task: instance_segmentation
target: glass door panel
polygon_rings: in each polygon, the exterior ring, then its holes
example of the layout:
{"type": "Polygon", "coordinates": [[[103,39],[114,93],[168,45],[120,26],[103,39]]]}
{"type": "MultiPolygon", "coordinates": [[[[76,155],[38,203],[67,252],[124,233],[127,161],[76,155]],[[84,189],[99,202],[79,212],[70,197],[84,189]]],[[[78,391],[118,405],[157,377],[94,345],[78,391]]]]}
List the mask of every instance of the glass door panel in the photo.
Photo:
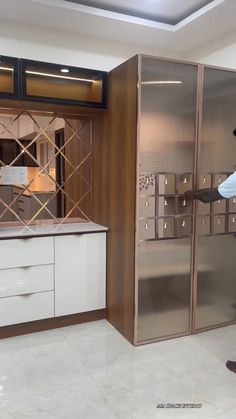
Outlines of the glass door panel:
{"type": "Polygon", "coordinates": [[[236,245],[236,240],[235,235],[228,234],[224,235],[200,235],[198,243],[198,262],[197,293],[197,305],[195,323],[196,329],[200,329],[208,327],[215,326],[219,324],[236,320],[236,292],[235,275],[236,265],[235,261],[236,245]]]}
{"type": "Polygon", "coordinates": [[[153,199],[152,212],[152,226],[148,217],[143,210],[143,204],[139,207],[138,260],[138,326],[137,341],[141,342],[165,337],[178,334],[184,334],[190,332],[191,298],[191,268],[193,208],[184,201],[184,192],[192,187],[194,180],[195,136],[196,114],[197,66],[178,63],[143,56],[141,60],[141,81],[140,85],[141,93],[139,130],[139,192],[138,203],[147,202],[151,195],[153,199]],[[155,220],[155,232],[153,224],[155,220]]]}
{"type": "MultiPolygon", "coordinates": [[[[209,205],[205,212],[209,214],[203,226],[204,219],[203,215],[205,204],[198,205],[198,230],[199,234],[196,265],[197,269],[197,288],[195,322],[195,329],[201,329],[236,320],[236,284],[235,280],[236,262],[236,245],[234,224],[236,220],[236,209],[234,218],[232,200],[221,200],[209,205]]],[[[210,68],[204,68],[202,129],[200,135],[200,151],[198,173],[198,187],[208,187],[207,182],[203,185],[202,179],[209,179],[209,187],[216,186],[226,179],[228,175],[236,170],[236,140],[232,132],[236,126],[235,114],[236,102],[236,72],[210,68]]]]}
{"type": "Polygon", "coordinates": [[[61,102],[71,104],[76,103],[89,106],[104,107],[106,106],[107,74],[106,72],[94,70],[72,67],[55,64],[26,60],[21,60],[22,80],[22,93],[24,99],[36,100],[52,102],[61,102]]]}
{"type": "Polygon", "coordinates": [[[165,337],[172,335],[186,333],[190,328],[190,289],[191,283],[190,279],[191,269],[190,263],[191,257],[191,238],[187,238],[189,239],[148,241],[141,243],[139,247],[138,262],[139,281],[138,284],[138,341],[141,342],[153,339],[165,337]]]}
{"type": "Polygon", "coordinates": [[[8,57],[4,56],[0,56],[0,97],[11,98],[17,98],[18,94],[18,59],[16,58],[8,57]]]}

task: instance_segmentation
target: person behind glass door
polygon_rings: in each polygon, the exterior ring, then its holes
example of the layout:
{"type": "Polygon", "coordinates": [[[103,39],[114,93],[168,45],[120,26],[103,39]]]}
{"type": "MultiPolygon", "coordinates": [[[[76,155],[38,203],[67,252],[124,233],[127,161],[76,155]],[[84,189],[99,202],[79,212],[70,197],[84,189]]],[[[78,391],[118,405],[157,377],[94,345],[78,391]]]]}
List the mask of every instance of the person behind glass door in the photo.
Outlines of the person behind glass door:
{"type": "MultiPolygon", "coordinates": [[[[208,203],[223,199],[227,199],[232,197],[236,197],[236,170],[224,181],[217,187],[194,190],[190,190],[185,193],[185,199],[191,200],[195,200],[195,199],[199,200],[203,203],[208,203]]],[[[228,360],[226,363],[226,367],[233,372],[236,373],[236,361],[232,361],[228,360]]],[[[236,137],[236,129],[232,132],[236,137]]]]}

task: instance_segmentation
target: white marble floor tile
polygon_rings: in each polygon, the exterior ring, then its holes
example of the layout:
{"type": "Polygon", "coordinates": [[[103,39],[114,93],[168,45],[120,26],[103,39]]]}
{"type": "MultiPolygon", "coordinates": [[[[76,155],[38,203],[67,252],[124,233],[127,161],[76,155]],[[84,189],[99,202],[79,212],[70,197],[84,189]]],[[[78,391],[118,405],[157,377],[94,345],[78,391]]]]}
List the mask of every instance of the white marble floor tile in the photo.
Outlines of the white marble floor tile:
{"type": "Polygon", "coordinates": [[[88,376],[85,375],[78,378],[77,382],[74,383],[68,387],[64,387],[59,389],[55,392],[50,393],[46,392],[30,399],[23,399],[4,404],[1,414],[1,419],[15,418],[18,419],[87,419],[116,419],[117,417],[106,402],[102,394],[93,382],[88,376]]]}
{"type": "Polygon", "coordinates": [[[103,320],[100,321],[17,337],[0,341],[0,419],[155,419],[193,419],[229,419],[236,418],[236,375],[226,369],[225,364],[226,359],[236,359],[236,326],[230,326],[199,334],[141,346],[135,348],[108,323],[103,320]],[[156,409],[157,403],[202,403],[203,407],[199,409],[156,409]]]}

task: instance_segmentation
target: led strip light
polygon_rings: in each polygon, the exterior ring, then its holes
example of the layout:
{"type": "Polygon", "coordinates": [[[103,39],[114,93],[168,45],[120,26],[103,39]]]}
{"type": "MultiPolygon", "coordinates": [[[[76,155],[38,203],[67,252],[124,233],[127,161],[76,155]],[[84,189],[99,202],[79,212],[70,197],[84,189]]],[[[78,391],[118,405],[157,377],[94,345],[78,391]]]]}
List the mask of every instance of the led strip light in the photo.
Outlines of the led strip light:
{"type": "MultiPolygon", "coordinates": [[[[40,72],[28,70],[26,70],[26,74],[37,75],[47,77],[57,78],[66,80],[83,81],[81,82],[94,83],[95,81],[96,80],[82,78],[69,76],[59,75],[47,73],[40,72]]],[[[15,71],[11,68],[0,67],[1,72],[2,71],[7,71],[11,72],[15,71]]]]}
{"type": "Polygon", "coordinates": [[[48,77],[50,77],[62,79],[73,80],[78,81],[82,81],[90,83],[92,83],[95,81],[91,79],[87,79],[76,77],[68,76],[58,75],[47,73],[38,72],[29,70],[26,70],[26,74],[37,75],[48,77]]]}
{"type": "Polygon", "coordinates": [[[152,81],[147,81],[141,82],[142,85],[146,85],[161,84],[183,84],[183,81],[177,80],[176,81],[172,80],[154,81],[156,80],[152,81]]]}

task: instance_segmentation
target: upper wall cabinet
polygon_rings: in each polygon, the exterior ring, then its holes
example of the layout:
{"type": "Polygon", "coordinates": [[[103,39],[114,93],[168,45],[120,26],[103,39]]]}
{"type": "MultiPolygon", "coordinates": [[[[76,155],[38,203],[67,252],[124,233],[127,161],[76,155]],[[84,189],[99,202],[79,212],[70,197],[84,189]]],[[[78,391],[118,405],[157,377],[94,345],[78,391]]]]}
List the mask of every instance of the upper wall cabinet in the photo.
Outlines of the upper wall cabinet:
{"type": "Polygon", "coordinates": [[[18,70],[19,64],[19,60],[16,58],[4,56],[0,56],[0,97],[5,98],[11,98],[13,99],[18,98],[18,77],[19,73],[18,70]]]}
{"type": "Polygon", "coordinates": [[[20,61],[21,87],[21,95],[23,99],[45,102],[71,104],[76,104],[84,106],[106,108],[107,86],[107,73],[100,71],[68,66],[21,59],[20,61]]]}

